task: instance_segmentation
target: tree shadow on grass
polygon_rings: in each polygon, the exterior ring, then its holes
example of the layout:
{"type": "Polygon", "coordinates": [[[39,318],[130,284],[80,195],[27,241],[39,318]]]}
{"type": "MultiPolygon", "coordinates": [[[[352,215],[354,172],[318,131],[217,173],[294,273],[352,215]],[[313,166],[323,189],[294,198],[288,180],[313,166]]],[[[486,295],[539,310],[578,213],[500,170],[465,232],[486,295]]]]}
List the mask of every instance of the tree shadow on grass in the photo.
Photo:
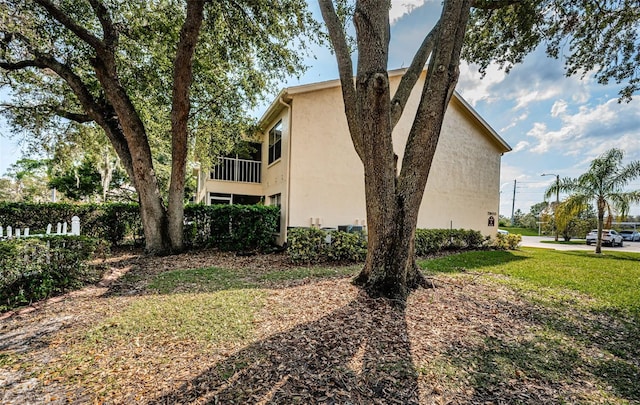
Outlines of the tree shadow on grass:
{"type": "Polygon", "coordinates": [[[595,254],[595,252],[582,250],[578,251],[573,250],[563,251],[558,251],[557,253],[570,256],[574,256],[582,258],[586,256],[594,258],[598,258],[619,261],[625,261],[640,262],[640,257],[637,253],[633,252],[625,252],[609,250],[608,249],[599,254],[595,254]]]}
{"type": "Polygon", "coordinates": [[[473,396],[464,400],[473,403],[480,403],[489,400],[500,403],[581,403],[595,401],[593,396],[617,403],[640,403],[640,349],[637,344],[640,340],[640,328],[636,322],[622,319],[618,314],[570,311],[566,309],[538,308],[534,311],[514,308],[513,315],[537,325],[530,334],[513,336],[507,335],[487,336],[481,344],[464,347],[456,347],[444,354],[439,360],[457,369],[468,373],[468,381],[473,390],[473,396]]]}
{"type": "Polygon", "coordinates": [[[307,323],[257,342],[228,358],[224,362],[213,365],[199,375],[171,391],[149,401],[153,404],[186,403],[215,403],[234,404],[257,403],[304,404],[321,403],[418,404],[417,373],[413,366],[406,323],[403,310],[384,301],[371,299],[360,293],[357,298],[349,304],[315,321],[307,323]]]}
{"type": "Polygon", "coordinates": [[[232,254],[207,251],[197,251],[179,255],[168,258],[145,257],[139,256],[115,260],[110,263],[112,271],[120,274],[109,285],[105,296],[129,296],[155,294],[169,294],[177,292],[212,292],[237,289],[260,288],[278,289],[317,282],[330,278],[341,278],[354,276],[359,270],[359,265],[315,265],[309,266],[293,265],[282,255],[258,255],[250,257],[237,257],[232,254]]]}
{"type": "Polygon", "coordinates": [[[517,261],[529,260],[529,257],[517,255],[510,251],[482,251],[471,251],[454,254],[442,257],[430,258],[420,258],[418,261],[419,266],[424,270],[428,272],[447,273],[454,273],[504,264],[517,261]]]}

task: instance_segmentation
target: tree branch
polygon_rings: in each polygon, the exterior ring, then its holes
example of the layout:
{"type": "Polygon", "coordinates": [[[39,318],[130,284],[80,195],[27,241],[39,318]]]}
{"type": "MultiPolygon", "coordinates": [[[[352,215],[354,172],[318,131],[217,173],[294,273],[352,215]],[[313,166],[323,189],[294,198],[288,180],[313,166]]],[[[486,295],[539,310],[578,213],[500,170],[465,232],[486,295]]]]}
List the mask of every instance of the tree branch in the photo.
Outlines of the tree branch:
{"type": "Polygon", "coordinates": [[[524,0],[473,0],[471,3],[471,7],[480,9],[489,10],[493,10],[498,9],[512,5],[519,4],[524,2],[524,0]]]}
{"type": "Polygon", "coordinates": [[[398,88],[391,102],[391,128],[395,127],[403,112],[410,94],[422,72],[435,44],[435,39],[440,28],[441,23],[440,20],[425,37],[420,47],[416,53],[409,68],[403,76],[401,80],[398,88]]]}
{"type": "Polygon", "coordinates": [[[118,34],[116,29],[106,7],[104,5],[100,0],[88,0],[102,26],[104,39],[104,45],[108,48],[112,48],[116,43],[118,38],[118,34]]]}
{"type": "Polygon", "coordinates": [[[22,60],[24,61],[12,62],[0,62],[0,68],[10,71],[14,71],[24,69],[28,67],[46,68],[47,66],[40,61],[32,60],[22,60]]]}
{"type": "Polygon", "coordinates": [[[53,110],[55,114],[63,118],[79,123],[84,123],[91,122],[96,121],[87,114],[76,113],[69,111],[64,110],[60,108],[54,108],[53,110]]]}
{"type": "Polygon", "coordinates": [[[75,22],[70,17],[57,7],[49,0],[35,0],[36,3],[40,5],[56,20],[72,32],[79,38],[97,51],[97,52],[103,50],[105,46],[103,42],[89,31],[75,22]]]}
{"type": "Polygon", "coordinates": [[[318,0],[322,15],[328,30],[333,48],[336,54],[344,103],[345,112],[350,132],[355,149],[362,160],[363,154],[363,139],[358,120],[359,119],[356,106],[356,95],[355,86],[353,80],[353,70],[349,48],[347,44],[344,29],[337,15],[332,0],[318,0]]]}
{"type": "Polygon", "coordinates": [[[407,196],[407,205],[419,207],[435,153],[442,127],[443,119],[459,77],[460,54],[470,13],[470,4],[472,0],[445,0],[441,18],[443,24],[436,36],[436,41],[434,50],[428,66],[427,75],[415,119],[410,131],[404,151],[402,166],[398,180],[398,187],[399,193],[407,196]]]}
{"type": "Polygon", "coordinates": [[[7,103],[1,103],[0,107],[2,111],[11,110],[23,110],[32,111],[36,113],[40,111],[46,110],[60,117],[73,121],[80,123],[93,122],[91,121],[95,121],[87,114],[72,112],[64,109],[59,106],[52,106],[44,104],[26,106],[9,104],[7,103]]]}

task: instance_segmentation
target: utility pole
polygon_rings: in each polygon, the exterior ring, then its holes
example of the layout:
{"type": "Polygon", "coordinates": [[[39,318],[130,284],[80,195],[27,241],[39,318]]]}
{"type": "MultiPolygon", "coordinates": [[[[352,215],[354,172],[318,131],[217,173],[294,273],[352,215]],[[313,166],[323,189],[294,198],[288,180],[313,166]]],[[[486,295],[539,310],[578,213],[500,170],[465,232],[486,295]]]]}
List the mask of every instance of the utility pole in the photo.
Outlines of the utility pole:
{"type": "Polygon", "coordinates": [[[513,194],[512,205],[511,224],[512,227],[515,226],[514,221],[514,213],[515,203],[516,191],[517,181],[515,178],[514,180],[513,194]]]}

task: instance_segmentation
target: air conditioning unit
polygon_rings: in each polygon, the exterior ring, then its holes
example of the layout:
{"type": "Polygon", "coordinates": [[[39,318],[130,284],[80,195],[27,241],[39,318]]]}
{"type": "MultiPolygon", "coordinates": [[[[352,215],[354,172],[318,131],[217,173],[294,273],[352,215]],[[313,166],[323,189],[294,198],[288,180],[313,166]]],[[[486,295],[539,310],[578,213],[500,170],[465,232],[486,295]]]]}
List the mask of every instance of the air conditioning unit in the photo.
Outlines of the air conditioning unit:
{"type": "Polygon", "coordinates": [[[363,230],[363,226],[357,225],[339,225],[337,230],[345,232],[352,233],[362,232],[363,230]]]}

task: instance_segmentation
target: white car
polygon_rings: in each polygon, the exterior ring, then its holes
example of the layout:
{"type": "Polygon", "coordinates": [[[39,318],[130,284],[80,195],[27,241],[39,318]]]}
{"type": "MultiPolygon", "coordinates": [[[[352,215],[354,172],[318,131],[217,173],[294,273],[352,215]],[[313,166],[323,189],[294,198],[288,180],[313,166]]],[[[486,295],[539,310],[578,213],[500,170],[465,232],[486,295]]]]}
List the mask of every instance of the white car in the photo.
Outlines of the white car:
{"type": "MultiPolygon", "coordinates": [[[[619,233],[614,230],[602,229],[602,245],[619,246],[623,246],[623,237],[619,233]]],[[[597,229],[594,229],[586,235],[586,244],[589,245],[592,243],[597,243],[597,229]]]]}
{"type": "Polygon", "coordinates": [[[639,232],[632,230],[623,230],[619,232],[623,239],[629,241],[640,241],[640,232],[639,232]]]}

